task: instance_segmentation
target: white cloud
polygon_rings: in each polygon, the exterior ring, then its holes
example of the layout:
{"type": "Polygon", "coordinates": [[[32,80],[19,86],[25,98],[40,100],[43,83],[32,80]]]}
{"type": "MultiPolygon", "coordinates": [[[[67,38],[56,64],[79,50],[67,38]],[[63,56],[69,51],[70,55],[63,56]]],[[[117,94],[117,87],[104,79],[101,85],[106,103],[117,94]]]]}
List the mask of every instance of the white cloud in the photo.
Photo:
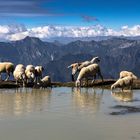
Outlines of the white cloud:
{"type": "MultiPolygon", "coordinates": [[[[26,27],[24,25],[18,24],[14,24],[12,25],[0,25],[0,41],[9,41],[11,37],[12,36],[16,34],[19,34],[24,32],[27,31],[26,27]]],[[[18,38],[18,37],[19,36],[15,37],[18,38]]]]}
{"type": "Polygon", "coordinates": [[[107,28],[101,25],[89,26],[82,27],[70,26],[48,26],[36,27],[27,29],[24,25],[0,25],[0,41],[4,41],[2,40],[8,41],[19,40],[24,38],[27,36],[38,37],[44,40],[54,37],[85,37],[104,36],[139,36],[140,34],[140,25],[136,25],[132,27],[126,26],[128,25],[123,26],[118,30],[110,29],[112,28],[107,28]]]}

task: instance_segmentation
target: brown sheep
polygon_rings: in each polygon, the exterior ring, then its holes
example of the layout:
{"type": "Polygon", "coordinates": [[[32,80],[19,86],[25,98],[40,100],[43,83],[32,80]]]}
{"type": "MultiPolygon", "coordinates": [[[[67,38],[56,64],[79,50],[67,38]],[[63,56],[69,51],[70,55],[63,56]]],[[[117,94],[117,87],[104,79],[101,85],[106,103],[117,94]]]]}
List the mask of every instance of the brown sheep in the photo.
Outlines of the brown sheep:
{"type": "Polygon", "coordinates": [[[10,73],[13,73],[14,69],[14,64],[10,62],[0,62],[0,80],[2,80],[1,73],[7,73],[7,78],[4,80],[7,81],[9,79],[10,75],[10,73]]]}

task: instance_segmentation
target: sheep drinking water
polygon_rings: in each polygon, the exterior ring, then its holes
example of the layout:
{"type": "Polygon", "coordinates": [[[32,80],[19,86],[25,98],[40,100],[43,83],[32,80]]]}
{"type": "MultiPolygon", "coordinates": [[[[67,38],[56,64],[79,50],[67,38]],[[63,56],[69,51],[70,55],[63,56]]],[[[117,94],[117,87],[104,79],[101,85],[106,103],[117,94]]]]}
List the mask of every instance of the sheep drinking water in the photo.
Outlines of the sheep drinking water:
{"type": "Polygon", "coordinates": [[[35,67],[32,65],[27,65],[26,68],[25,72],[27,79],[27,84],[29,81],[33,82],[35,78],[35,67]]]}
{"type": "Polygon", "coordinates": [[[51,80],[50,76],[45,76],[45,77],[41,79],[41,85],[44,87],[51,86],[51,80]]]}
{"type": "Polygon", "coordinates": [[[25,69],[24,65],[20,64],[18,64],[15,69],[13,73],[14,77],[16,81],[16,85],[18,81],[22,81],[23,82],[23,86],[25,86],[26,80],[25,69]]]}
{"type": "Polygon", "coordinates": [[[122,92],[124,88],[125,87],[129,87],[131,90],[133,83],[133,77],[129,76],[125,77],[121,79],[119,79],[111,86],[111,90],[115,89],[116,88],[122,88],[122,92]]]}
{"type": "Polygon", "coordinates": [[[96,74],[98,74],[101,78],[103,82],[103,77],[101,73],[100,68],[98,64],[92,64],[88,66],[87,67],[83,67],[80,72],[76,81],[76,86],[81,86],[81,81],[83,78],[87,78],[86,79],[90,77],[94,77],[93,83],[96,77],[96,74]]]}

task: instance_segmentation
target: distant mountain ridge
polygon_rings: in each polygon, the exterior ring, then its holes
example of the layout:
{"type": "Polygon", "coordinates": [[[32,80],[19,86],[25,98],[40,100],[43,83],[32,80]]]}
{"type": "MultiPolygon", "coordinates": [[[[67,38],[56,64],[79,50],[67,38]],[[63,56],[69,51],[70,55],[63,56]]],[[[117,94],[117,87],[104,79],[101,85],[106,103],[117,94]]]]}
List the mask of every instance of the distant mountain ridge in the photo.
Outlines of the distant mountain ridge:
{"type": "Polygon", "coordinates": [[[48,38],[47,41],[50,42],[61,42],[63,44],[67,44],[71,42],[78,41],[76,40],[87,41],[93,41],[91,40],[98,41],[107,40],[113,38],[122,38],[132,40],[140,40],[140,36],[97,36],[93,37],[57,37],[53,38],[52,36],[52,38],[48,38]]]}
{"type": "Polygon", "coordinates": [[[88,60],[95,56],[99,56],[101,58],[101,62],[100,64],[101,70],[105,78],[117,78],[120,71],[123,70],[128,70],[133,71],[136,75],[140,76],[140,41],[131,39],[121,38],[116,37],[110,38],[106,40],[96,41],[93,40],[89,41],[84,41],[78,40],[65,44],[62,43],[57,41],[53,42],[44,42],[39,39],[40,38],[31,37],[27,37],[22,40],[10,42],[0,42],[0,61],[10,61],[14,63],[15,65],[21,63],[25,65],[29,64],[38,65],[42,65],[46,68],[45,69],[44,75],[49,75],[51,76],[53,81],[71,81],[70,76],[71,70],[66,67],[72,63],[88,60]]]}

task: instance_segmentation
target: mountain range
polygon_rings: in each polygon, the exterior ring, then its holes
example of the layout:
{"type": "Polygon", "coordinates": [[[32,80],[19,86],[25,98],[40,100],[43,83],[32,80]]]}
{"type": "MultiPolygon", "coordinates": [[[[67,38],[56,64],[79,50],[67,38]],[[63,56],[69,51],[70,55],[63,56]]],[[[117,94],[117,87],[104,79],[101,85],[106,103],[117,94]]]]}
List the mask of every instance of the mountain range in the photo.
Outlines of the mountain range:
{"type": "Polygon", "coordinates": [[[122,70],[128,70],[133,72],[138,76],[140,76],[140,41],[139,39],[119,37],[111,37],[106,39],[95,41],[96,40],[91,40],[87,41],[79,40],[73,41],[66,44],[64,44],[58,41],[52,42],[44,42],[39,39],[40,38],[31,37],[27,37],[22,40],[11,42],[0,42],[0,61],[10,61],[14,63],[15,65],[21,63],[25,65],[31,64],[36,65],[41,65],[45,67],[44,75],[50,75],[53,81],[63,81],[61,82],[71,81],[71,76],[70,78],[71,70],[66,67],[71,64],[71,63],[85,61],[85,60],[89,60],[96,56],[99,56],[101,60],[100,65],[104,78],[118,78],[119,76],[119,72],[122,70]]]}

